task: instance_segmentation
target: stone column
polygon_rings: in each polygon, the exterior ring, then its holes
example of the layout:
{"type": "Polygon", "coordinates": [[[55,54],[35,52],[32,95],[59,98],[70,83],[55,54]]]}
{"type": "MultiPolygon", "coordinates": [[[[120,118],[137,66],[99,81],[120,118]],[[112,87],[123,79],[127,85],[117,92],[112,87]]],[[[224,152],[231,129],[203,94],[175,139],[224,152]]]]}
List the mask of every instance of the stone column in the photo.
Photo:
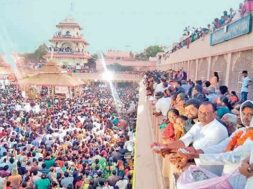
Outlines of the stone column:
{"type": "Polygon", "coordinates": [[[190,72],[190,60],[188,60],[187,63],[187,74],[191,73],[190,72]]]}
{"type": "Polygon", "coordinates": [[[228,53],[230,54],[227,54],[227,59],[226,57],[227,61],[226,70],[225,81],[225,85],[228,86],[229,84],[229,80],[230,70],[232,58],[232,53],[228,53]]]}
{"type": "Polygon", "coordinates": [[[210,80],[210,73],[211,69],[212,57],[210,57],[212,56],[208,57],[208,65],[207,76],[207,80],[210,80]]]}
{"type": "Polygon", "coordinates": [[[199,63],[199,59],[196,60],[195,71],[195,81],[198,80],[198,69],[199,65],[198,67],[199,63]]]}

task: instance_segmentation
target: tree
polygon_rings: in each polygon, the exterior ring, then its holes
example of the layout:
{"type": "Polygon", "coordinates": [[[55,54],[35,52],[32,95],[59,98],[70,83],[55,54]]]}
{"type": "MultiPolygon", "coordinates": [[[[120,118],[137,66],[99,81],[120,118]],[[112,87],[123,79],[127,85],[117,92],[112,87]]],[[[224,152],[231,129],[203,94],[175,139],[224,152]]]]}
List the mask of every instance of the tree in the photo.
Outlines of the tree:
{"type": "Polygon", "coordinates": [[[47,48],[46,44],[44,44],[40,45],[33,53],[28,53],[24,55],[27,61],[36,62],[40,62],[45,60],[44,57],[48,52],[48,48],[47,48]]]}
{"type": "Polygon", "coordinates": [[[161,46],[155,45],[151,46],[150,46],[144,50],[144,54],[149,58],[152,57],[154,57],[158,54],[156,53],[163,52],[164,52],[164,50],[161,46]]]}
{"type": "Polygon", "coordinates": [[[135,58],[138,60],[147,60],[151,57],[154,57],[158,54],[156,53],[163,52],[164,52],[164,48],[158,45],[152,45],[154,46],[150,46],[145,49],[144,52],[142,52],[138,54],[135,55],[135,58]]]}

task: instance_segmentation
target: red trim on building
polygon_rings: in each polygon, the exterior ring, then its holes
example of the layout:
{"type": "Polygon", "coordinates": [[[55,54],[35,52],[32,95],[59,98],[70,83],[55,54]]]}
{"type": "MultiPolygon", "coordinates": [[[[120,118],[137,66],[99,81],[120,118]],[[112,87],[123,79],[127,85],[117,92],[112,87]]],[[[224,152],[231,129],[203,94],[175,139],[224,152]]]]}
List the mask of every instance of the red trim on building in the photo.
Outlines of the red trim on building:
{"type": "Polygon", "coordinates": [[[65,27],[70,28],[68,27],[75,28],[79,28],[81,31],[82,29],[79,24],[75,23],[64,23],[62,22],[58,24],[57,23],[56,27],[61,28],[67,28],[65,27]]]}
{"type": "Polygon", "coordinates": [[[87,46],[88,44],[82,37],[76,38],[78,37],[54,37],[50,40],[48,41],[53,42],[67,41],[78,42],[82,42],[86,44],[87,46]]]}
{"type": "MultiPolygon", "coordinates": [[[[74,58],[79,59],[89,59],[92,57],[88,54],[80,54],[82,53],[78,54],[61,54],[53,53],[52,58],[72,58],[76,59],[74,58]]],[[[49,58],[51,57],[51,53],[47,53],[49,54],[45,55],[45,58],[49,58]]]]}

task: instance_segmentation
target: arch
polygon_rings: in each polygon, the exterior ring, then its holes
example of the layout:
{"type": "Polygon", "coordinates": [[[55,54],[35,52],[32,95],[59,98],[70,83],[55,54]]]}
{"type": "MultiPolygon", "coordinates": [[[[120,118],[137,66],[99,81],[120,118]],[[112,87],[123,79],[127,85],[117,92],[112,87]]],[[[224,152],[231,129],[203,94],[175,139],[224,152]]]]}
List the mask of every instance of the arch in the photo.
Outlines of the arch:
{"type": "Polygon", "coordinates": [[[247,50],[249,51],[244,51],[232,54],[231,67],[230,73],[233,77],[229,80],[229,85],[231,88],[231,90],[240,91],[241,86],[242,85],[238,82],[241,81],[241,73],[243,70],[247,70],[248,71],[250,76],[252,77],[253,73],[253,50],[247,50]]]}
{"type": "Polygon", "coordinates": [[[202,80],[204,81],[209,79],[207,77],[208,73],[207,75],[208,69],[208,59],[206,58],[202,58],[204,59],[200,59],[198,65],[198,71],[197,76],[198,80],[202,80]]]}
{"type": "Polygon", "coordinates": [[[190,60],[189,63],[189,68],[188,79],[190,79],[194,81],[195,81],[196,67],[196,60],[190,60]]]}
{"type": "Polygon", "coordinates": [[[220,80],[220,84],[224,84],[225,83],[227,62],[227,55],[218,55],[220,56],[213,57],[211,61],[210,76],[212,77],[214,72],[218,72],[220,80]]]}

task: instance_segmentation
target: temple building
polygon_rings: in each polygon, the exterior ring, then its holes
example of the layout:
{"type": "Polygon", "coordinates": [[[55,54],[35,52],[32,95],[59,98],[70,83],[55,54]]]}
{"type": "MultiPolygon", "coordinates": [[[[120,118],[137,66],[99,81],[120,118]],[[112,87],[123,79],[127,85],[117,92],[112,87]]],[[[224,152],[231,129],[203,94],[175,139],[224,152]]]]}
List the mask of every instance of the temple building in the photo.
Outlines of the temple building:
{"type": "Polygon", "coordinates": [[[104,61],[101,59],[97,59],[96,64],[96,70],[99,72],[104,72],[103,63],[104,62],[106,66],[114,65],[117,64],[122,66],[131,67],[133,68],[133,71],[146,71],[150,70],[155,69],[156,63],[158,61],[154,60],[138,60],[136,59],[134,54],[130,52],[126,51],[113,50],[109,50],[103,54],[104,56],[104,61]]]}
{"type": "Polygon", "coordinates": [[[72,18],[68,18],[56,25],[56,26],[58,30],[51,40],[49,40],[51,44],[48,49],[48,53],[45,57],[48,61],[52,61],[56,62],[60,65],[71,66],[82,66],[87,63],[91,56],[88,51],[86,51],[88,44],[84,38],[81,33],[82,29],[79,24],[75,22],[72,18]]]}

